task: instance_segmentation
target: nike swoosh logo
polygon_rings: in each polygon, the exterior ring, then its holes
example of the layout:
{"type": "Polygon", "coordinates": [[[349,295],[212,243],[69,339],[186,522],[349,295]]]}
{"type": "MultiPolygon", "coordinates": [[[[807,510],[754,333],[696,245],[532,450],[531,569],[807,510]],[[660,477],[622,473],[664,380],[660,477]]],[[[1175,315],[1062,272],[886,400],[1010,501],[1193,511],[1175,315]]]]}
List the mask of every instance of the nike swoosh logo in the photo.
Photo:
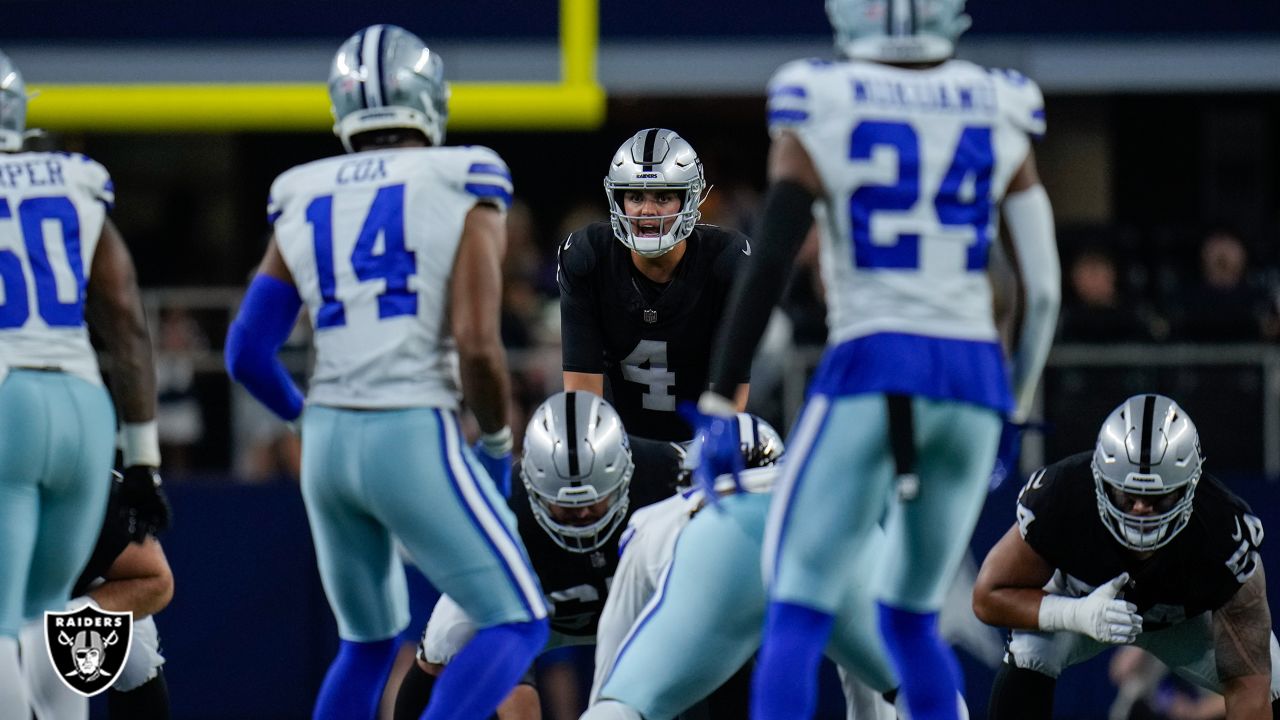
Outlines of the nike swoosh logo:
{"type": "Polygon", "coordinates": [[[742,251],[745,256],[751,256],[751,248],[749,240],[744,240],[745,244],[745,247],[742,251]]]}

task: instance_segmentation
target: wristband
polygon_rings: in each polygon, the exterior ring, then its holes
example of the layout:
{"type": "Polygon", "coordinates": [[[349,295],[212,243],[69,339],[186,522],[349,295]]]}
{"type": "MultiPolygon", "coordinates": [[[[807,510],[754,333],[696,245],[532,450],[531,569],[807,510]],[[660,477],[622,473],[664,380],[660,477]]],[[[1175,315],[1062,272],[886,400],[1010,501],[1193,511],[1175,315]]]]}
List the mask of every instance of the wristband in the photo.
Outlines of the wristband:
{"type": "Polygon", "coordinates": [[[513,434],[510,426],[505,426],[498,431],[482,434],[479,441],[484,451],[492,457],[501,457],[512,452],[513,448],[513,434]]]}
{"type": "Polygon", "coordinates": [[[130,467],[139,465],[151,467],[160,467],[160,454],[158,438],[158,429],[156,420],[139,423],[124,423],[121,432],[123,460],[124,467],[130,467]]]}

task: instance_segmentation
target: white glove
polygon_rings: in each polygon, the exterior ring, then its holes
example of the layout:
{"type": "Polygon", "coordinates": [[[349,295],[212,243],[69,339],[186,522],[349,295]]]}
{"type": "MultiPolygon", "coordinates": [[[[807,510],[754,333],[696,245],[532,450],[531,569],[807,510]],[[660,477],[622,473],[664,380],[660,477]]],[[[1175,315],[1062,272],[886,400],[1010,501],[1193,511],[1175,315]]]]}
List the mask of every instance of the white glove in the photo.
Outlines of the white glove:
{"type": "Polygon", "coordinates": [[[1129,579],[1128,572],[1123,574],[1098,587],[1086,597],[1070,598],[1049,594],[1042,599],[1039,611],[1039,626],[1042,631],[1054,631],[1065,630],[1084,634],[1100,642],[1110,644],[1123,644],[1132,643],[1142,631],[1142,617],[1136,613],[1136,606],[1116,597],[1129,579]]]}

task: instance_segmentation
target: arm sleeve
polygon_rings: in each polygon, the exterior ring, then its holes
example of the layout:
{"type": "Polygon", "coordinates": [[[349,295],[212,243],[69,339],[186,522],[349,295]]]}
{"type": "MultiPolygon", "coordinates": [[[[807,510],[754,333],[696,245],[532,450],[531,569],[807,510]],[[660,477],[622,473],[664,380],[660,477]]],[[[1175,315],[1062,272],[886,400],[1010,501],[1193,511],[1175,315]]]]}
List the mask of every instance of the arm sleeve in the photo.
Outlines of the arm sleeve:
{"type": "Polygon", "coordinates": [[[1049,353],[1057,323],[1061,294],[1061,274],[1051,205],[1043,186],[1038,184],[1028,189],[1008,196],[1003,204],[1004,215],[1017,256],[1017,263],[1024,291],[1025,303],[1018,344],[1013,357],[1012,382],[1015,400],[1015,421],[1022,422],[1029,414],[1039,380],[1049,353]]]}
{"type": "Polygon", "coordinates": [[[560,292],[561,326],[563,354],[563,369],[569,372],[604,373],[603,355],[604,349],[598,318],[598,299],[588,277],[594,269],[594,255],[584,234],[575,232],[561,245],[558,255],[557,280],[560,292]]]}
{"type": "Polygon", "coordinates": [[[732,398],[740,379],[749,376],[751,360],[769,319],[788,282],[796,255],[812,222],[812,206],[815,198],[807,189],[794,182],[782,181],[773,184],[769,189],[764,202],[761,225],[752,253],[739,273],[729,296],[727,317],[713,346],[716,350],[712,359],[710,390],[726,398],[732,398]]]}
{"type": "Polygon", "coordinates": [[[292,421],[301,414],[303,403],[302,393],[277,357],[278,351],[290,334],[302,304],[301,298],[293,285],[273,277],[259,274],[251,283],[236,318],[229,329],[225,350],[225,361],[229,375],[244,386],[256,399],[286,421],[292,421]]]}

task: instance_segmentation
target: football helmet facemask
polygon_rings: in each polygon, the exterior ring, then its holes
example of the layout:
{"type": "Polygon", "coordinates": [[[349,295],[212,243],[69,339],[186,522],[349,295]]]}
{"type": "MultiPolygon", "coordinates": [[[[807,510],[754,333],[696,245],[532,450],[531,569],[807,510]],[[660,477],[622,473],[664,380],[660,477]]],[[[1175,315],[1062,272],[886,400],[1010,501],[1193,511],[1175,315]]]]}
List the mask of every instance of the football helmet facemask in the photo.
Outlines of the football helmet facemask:
{"type": "Polygon", "coordinates": [[[23,76],[7,55],[0,51],[0,152],[17,152],[22,150],[26,138],[39,134],[39,131],[26,131],[26,117],[28,97],[23,76]]]}
{"type": "Polygon", "coordinates": [[[690,235],[701,216],[699,208],[706,196],[707,188],[701,161],[692,146],[675,132],[667,129],[651,128],[639,132],[622,144],[613,157],[604,182],[614,234],[623,244],[643,257],[657,257],[667,253],[690,235]],[[626,214],[622,196],[629,190],[647,191],[668,190],[676,192],[681,198],[681,207],[674,215],[644,216],[645,220],[658,220],[662,228],[657,235],[636,235],[634,223],[642,217],[626,214]]]}
{"type": "Polygon", "coordinates": [[[1152,551],[1169,543],[1189,523],[1196,486],[1201,476],[1203,459],[1196,427],[1186,413],[1170,398],[1152,393],[1129,398],[1109,415],[1101,429],[1091,463],[1099,515],[1104,525],[1121,545],[1136,551],[1152,551]],[[1152,508],[1148,513],[1136,514],[1131,512],[1138,501],[1152,508]]]}
{"type": "Polygon", "coordinates": [[[834,30],[836,46],[846,57],[890,63],[913,63],[941,61],[953,56],[955,40],[972,24],[970,18],[962,12],[965,0],[826,0],[826,12],[834,30]]]}
{"type": "Polygon", "coordinates": [[[558,546],[573,553],[588,553],[604,545],[625,520],[629,503],[629,488],[634,469],[629,440],[618,414],[605,400],[589,392],[557,392],[533,411],[525,434],[520,472],[535,519],[558,546]],[[580,525],[556,518],[553,512],[561,516],[606,502],[598,517],[580,525]]]}
{"type": "Polygon", "coordinates": [[[415,35],[397,26],[380,24],[370,26],[354,34],[341,45],[333,60],[328,85],[335,123],[334,130],[348,152],[353,152],[352,137],[361,133],[385,129],[406,128],[421,131],[432,146],[443,144],[448,110],[449,85],[445,82],[442,60],[415,35]]]}

